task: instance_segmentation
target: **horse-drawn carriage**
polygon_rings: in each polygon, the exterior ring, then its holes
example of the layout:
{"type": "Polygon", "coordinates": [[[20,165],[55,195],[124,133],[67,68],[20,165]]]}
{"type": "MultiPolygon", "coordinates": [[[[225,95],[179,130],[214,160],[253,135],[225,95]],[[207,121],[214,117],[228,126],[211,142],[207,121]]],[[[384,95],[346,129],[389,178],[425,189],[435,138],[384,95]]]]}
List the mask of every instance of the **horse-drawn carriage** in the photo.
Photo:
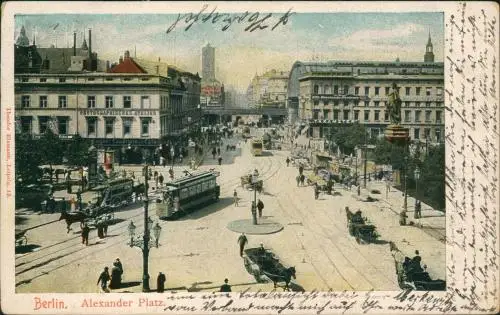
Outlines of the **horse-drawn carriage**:
{"type": "Polygon", "coordinates": [[[412,259],[403,255],[403,253],[397,248],[393,242],[390,242],[390,247],[391,253],[395,261],[395,266],[398,283],[401,289],[408,290],[408,289],[420,291],[435,291],[446,290],[446,281],[439,279],[433,280],[426,271],[426,264],[423,269],[420,264],[420,256],[417,256],[412,259]]]}
{"type": "MultiPolygon", "coordinates": [[[[246,174],[248,175],[241,176],[241,187],[247,189],[253,189],[254,187],[254,185],[252,181],[252,174],[246,174]]],[[[258,180],[255,184],[255,189],[259,192],[261,192],[263,188],[263,180],[258,180]]]]}
{"type": "Polygon", "coordinates": [[[16,247],[20,246],[24,246],[28,244],[27,243],[26,230],[16,229],[15,230],[15,245],[16,247]]]}
{"type": "Polygon", "coordinates": [[[258,282],[267,282],[267,277],[271,280],[276,288],[280,282],[284,282],[283,290],[289,290],[289,284],[293,276],[294,280],[296,277],[295,273],[296,273],[295,267],[291,267],[287,268],[282,265],[277,257],[270,251],[262,247],[258,248],[252,248],[245,250],[244,263],[248,272],[253,275],[258,282]]]}
{"type": "Polygon", "coordinates": [[[356,213],[352,213],[346,206],[347,225],[350,235],[355,237],[357,242],[359,243],[363,242],[368,243],[377,239],[378,235],[375,230],[377,229],[374,225],[368,224],[367,219],[362,217],[361,211],[357,211],[356,213]]]}

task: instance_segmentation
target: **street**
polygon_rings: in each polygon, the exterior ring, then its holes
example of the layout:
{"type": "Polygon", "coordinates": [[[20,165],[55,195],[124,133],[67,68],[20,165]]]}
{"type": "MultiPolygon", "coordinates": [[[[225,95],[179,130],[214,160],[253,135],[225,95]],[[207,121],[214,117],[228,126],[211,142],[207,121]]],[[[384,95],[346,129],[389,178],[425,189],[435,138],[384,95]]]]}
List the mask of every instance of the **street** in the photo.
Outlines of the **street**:
{"type": "MultiPolygon", "coordinates": [[[[165,290],[216,291],[227,277],[234,292],[246,289],[267,291],[273,289],[273,283],[257,283],[252,275],[247,272],[238,251],[237,239],[239,235],[226,227],[230,221],[251,218],[250,206],[253,199],[253,191],[242,189],[239,177],[257,168],[264,183],[264,192],[258,196],[265,204],[263,216],[284,225],[282,232],[266,235],[247,235],[249,243],[247,247],[258,247],[260,243],[277,255],[284,266],[294,266],[297,271],[296,286],[308,290],[399,290],[394,261],[387,242],[392,241],[409,257],[413,257],[415,249],[419,251],[431,277],[445,279],[445,243],[435,235],[415,226],[402,226],[398,224],[401,201],[401,192],[393,190],[386,200],[385,195],[375,202],[358,201],[356,192],[337,187],[334,195],[321,194],[315,201],[312,187],[297,187],[295,180],[298,172],[296,167],[285,165],[289,151],[266,150],[264,156],[251,156],[249,144],[243,141],[236,151],[225,151],[226,144],[236,144],[240,138],[224,139],[222,150],[223,162],[221,166],[208,153],[199,169],[206,170],[213,168],[221,172],[217,182],[221,187],[220,201],[174,221],[159,221],[162,228],[159,248],[150,249],[149,270],[151,289],[155,290],[158,271],[166,274],[165,290]],[[359,244],[348,232],[345,210],[346,205],[352,210],[360,209],[376,228],[380,237],[377,243],[359,244]],[[233,205],[233,189],[241,199],[238,206],[233,205]]],[[[35,250],[16,254],[16,293],[50,292],[71,293],[77,292],[96,293],[100,290],[96,284],[99,274],[105,266],[112,267],[112,263],[117,257],[124,263],[123,286],[113,292],[140,292],[142,277],[142,254],[139,248],[129,248],[127,226],[132,219],[140,234],[143,228],[143,203],[138,202],[115,213],[115,224],[110,226],[107,238],[99,239],[95,230],[91,230],[88,247],[81,243],[80,228],[76,222],[67,234],[65,221],[58,221],[60,214],[19,213],[16,228],[26,228],[48,223],[27,231],[28,243],[35,250]]],[[[425,211],[420,223],[441,220],[444,228],[444,217],[425,219],[425,211]]],[[[384,182],[370,182],[369,187],[383,190],[384,182]]],[[[149,214],[154,222],[158,221],[151,201],[149,214]]],[[[176,176],[181,176],[184,166],[175,166],[176,176]]],[[[155,168],[168,178],[167,168],[155,168]]]]}

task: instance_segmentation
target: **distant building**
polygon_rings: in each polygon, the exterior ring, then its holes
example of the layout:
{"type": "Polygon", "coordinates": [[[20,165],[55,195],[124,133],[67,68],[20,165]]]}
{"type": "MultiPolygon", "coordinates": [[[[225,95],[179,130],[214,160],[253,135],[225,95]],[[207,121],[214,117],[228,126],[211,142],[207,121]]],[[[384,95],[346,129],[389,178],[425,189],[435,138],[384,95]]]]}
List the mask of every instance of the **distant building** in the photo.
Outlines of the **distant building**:
{"type": "Polygon", "coordinates": [[[202,79],[208,81],[215,80],[215,48],[207,44],[207,46],[203,47],[202,50],[202,79]]]}
{"type": "Polygon", "coordinates": [[[323,138],[330,134],[331,129],[339,124],[358,122],[366,126],[371,137],[382,136],[385,129],[389,124],[389,116],[386,106],[392,83],[397,84],[402,102],[402,125],[410,129],[410,136],[413,140],[437,142],[443,141],[444,131],[444,63],[433,62],[432,45],[429,37],[424,62],[360,62],[340,61],[318,62],[295,62],[291,70],[288,85],[288,100],[289,116],[293,122],[298,118],[305,126],[300,132],[311,138],[323,138]]]}
{"type": "Polygon", "coordinates": [[[264,73],[260,76],[256,74],[252,80],[247,90],[247,96],[249,107],[255,108],[268,107],[286,107],[287,92],[289,72],[279,71],[274,69],[264,73]]]}

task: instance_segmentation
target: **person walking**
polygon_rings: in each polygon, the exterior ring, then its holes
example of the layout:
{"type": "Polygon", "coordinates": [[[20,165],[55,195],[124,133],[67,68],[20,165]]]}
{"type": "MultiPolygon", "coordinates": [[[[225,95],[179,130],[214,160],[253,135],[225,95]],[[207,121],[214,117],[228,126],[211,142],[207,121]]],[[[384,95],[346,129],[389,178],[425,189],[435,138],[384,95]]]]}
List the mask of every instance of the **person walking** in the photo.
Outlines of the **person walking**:
{"type": "Polygon", "coordinates": [[[88,241],[90,229],[87,224],[88,223],[85,223],[82,229],[81,234],[82,240],[82,244],[86,244],[84,245],[88,246],[88,241]]]}
{"type": "Polygon", "coordinates": [[[420,200],[417,200],[415,206],[414,218],[417,219],[421,218],[421,204],[420,200]]]}
{"type": "Polygon", "coordinates": [[[290,158],[288,156],[286,160],[287,167],[288,167],[290,162],[290,158]]]}
{"type": "Polygon", "coordinates": [[[245,246],[248,242],[248,240],[244,232],[239,236],[238,241],[238,242],[240,250],[240,257],[244,256],[243,255],[243,251],[245,246]]]}
{"type": "Polygon", "coordinates": [[[80,189],[79,188],[76,194],[77,198],[78,209],[81,211],[83,210],[82,197],[82,193],[80,189]]]}
{"type": "Polygon", "coordinates": [[[163,293],[164,291],[164,285],[166,281],[166,275],[161,272],[160,271],[157,277],[157,292],[159,293],[163,293]]]}
{"type": "Polygon", "coordinates": [[[262,211],[264,207],[264,203],[259,199],[258,200],[257,206],[259,217],[260,219],[262,216],[262,211]]]}
{"type": "Polygon", "coordinates": [[[164,185],[163,184],[164,178],[162,174],[161,173],[158,177],[158,182],[159,180],[160,187],[164,185]]]}
{"type": "Polygon", "coordinates": [[[228,279],[227,278],[224,280],[224,284],[220,287],[220,292],[231,292],[231,287],[228,283],[228,279]]]}
{"type": "Polygon", "coordinates": [[[120,288],[122,279],[122,271],[118,265],[119,264],[115,261],[113,264],[113,267],[111,273],[111,280],[109,286],[109,288],[113,289],[117,289],[120,288]]]}
{"type": "Polygon", "coordinates": [[[222,162],[222,158],[219,154],[218,158],[218,162],[219,166],[220,166],[222,162]]]}
{"type": "Polygon", "coordinates": [[[159,183],[158,175],[158,171],[155,170],[153,175],[155,182],[156,187],[158,187],[158,181],[159,183]]]}
{"type": "Polygon", "coordinates": [[[105,267],[103,271],[100,275],[98,279],[97,284],[101,283],[100,284],[101,290],[103,292],[109,293],[110,292],[107,286],[108,281],[110,280],[109,269],[108,267],[105,267]]]}
{"type": "Polygon", "coordinates": [[[233,196],[235,206],[238,206],[238,195],[236,189],[234,189],[233,196]]]}

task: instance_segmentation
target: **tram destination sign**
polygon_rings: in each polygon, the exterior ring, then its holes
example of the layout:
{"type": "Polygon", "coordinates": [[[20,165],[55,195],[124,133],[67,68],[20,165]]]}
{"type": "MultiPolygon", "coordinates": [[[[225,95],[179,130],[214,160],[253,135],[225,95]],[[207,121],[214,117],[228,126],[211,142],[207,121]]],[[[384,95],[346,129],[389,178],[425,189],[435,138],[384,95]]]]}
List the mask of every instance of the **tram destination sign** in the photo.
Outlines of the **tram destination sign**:
{"type": "Polygon", "coordinates": [[[150,116],[158,114],[160,112],[157,110],[142,110],[136,109],[132,110],[124,109],[97,109],[93,108],[95,109],[80,109],[80,114],[87,116],[94,116],[98,115],[111,116],[150,116]]]}

